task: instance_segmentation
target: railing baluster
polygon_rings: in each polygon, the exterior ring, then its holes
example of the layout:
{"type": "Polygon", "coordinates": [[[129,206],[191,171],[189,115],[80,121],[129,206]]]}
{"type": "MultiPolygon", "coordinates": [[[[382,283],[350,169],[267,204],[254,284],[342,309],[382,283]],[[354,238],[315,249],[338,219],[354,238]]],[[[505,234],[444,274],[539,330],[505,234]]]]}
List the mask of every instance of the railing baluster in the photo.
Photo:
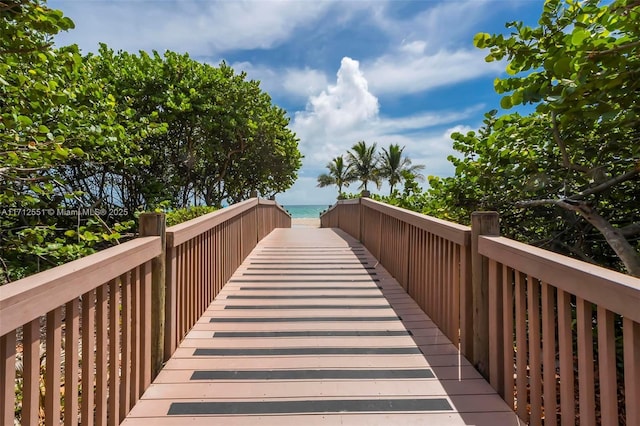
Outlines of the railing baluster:
{"type": "Polygon", "coordinates": [[[575,426],[575,406],[574,373],[572,327],[572,319],[570,301],[570,295],[562,290],[557,289],[558,317],[559,353],[560,379],[560,394],[561,416],[562,426],[575,426]]]}
{"type": "Polygon", "coordinates": [[[140,298],[141,290],[140,267],[136,267],[132,272],[131,293],[131,370],[129,406],[129,410],[133,408],[137,402],[141,393],[140,386],[140,356],[141,346],[140,342],[141,330],[141,302],[140,298]]]}
{"type": "MultiPolygon", "coordinates": [[[[40,409],[40,316],[32,321],[24,325],[22,329],[23,333],[23,387],[21,421],[23,425],[38,425],[38,421],[40,409]]],[[[5,377],[3,373],[0,377],[5,377]]],[[[76,364],[76,373],[77,371],[77,362],[76,364]]],[[[67,383],[66,380],[65,387],[65,391],[67,383]]],[[[69,356],[68,352],[65,357],[69,356]]]]}
{"type": "Polygon", "coordinates": [[[15,374],[16,366],[15,362],[16,350],[16,334],[15,330],[0,337],[0,357],[2,357],[2,362],[0,365],[0,380],[2,380],[0,398],[0,420],[6,425],[12,425],[14,421],[15,389],[15,374]]]}
{"type": "Polygon", "coordinates": [[[61,358],[62,336],[61,308],[56,308],[48,313],[46,317],[46,354],[45,387],[45,425],[50,426],[59,425],[61,416],[60,394],[61,384],[61,358]]]}
{"type": "Polygon", "coordinates": [[[538,280],[531,276],[527,276],[527,295],[528,299],[527,304],[528,309],[529,347],[529,363],[530,385],[530,403],[531,407],[530,420],[530,425],[541,425],[542,411],[542,378],[541,371],[542,367],[540,342],[541,338],[540,323],[540,285],[538,280]]]}
{"type": "Polygon", "coordinates": [[[542,333],[543,355],[543,379],[544,389],[543,393],[544,401],[544,406],[545,426],[557,424],[557,420],[556,361],[556,323],[553,287],[546,283],[541,283],[542,289],[542,325],[543,329],[542,333]]]}
{"type": "Polygon", "coordinates": [[[72,426],[78,424],[78,395],[79,373],[79,342],[80,338],[79,325],[80,318],[79,307],[79,299],[75,298],[65,305],[65,359],[64,410],[64,422],[65,426],[72,426]]]}
{"type": "Polygon", "coordinates": [[[131,377],[132,341],[132,297],[131,274],[132,273],[128,272],[120,276],[122,288],[122,325],[121,348],[121,372],[120,391],[119,414],[119,420],[122,421],[129,412],[131,405],[131,377]]]}
{"type": "Polygon", "coordinates": [[[108,399],[108,424],[111,426],[119,425],[119,407],[120,375],[121,365],[119,357],[120,351],[120,312],[121,300],[120,281],[114,278],[109,285],[109,340],[108,399]]]}
{"type": "Polygon", "coordinates": [[[460,317],[461,309],[464,309],[461,305],[461,288],[460,257],[460,245],[452,243],[452,261],[451,270],[453,290],[452,291],[452,319],[451,334],[450,338],[455,346],[459,348],[461,341],[461,334],[459,331],[461,326],[460,317]]]}
{"type": "Polygon", "coordinates": [[[97,288],[96,325],[97,338],[96,345],[96,426],[106,426],[107,414],[107,363],[108,345],[107,341],[108,333],[108,311],[107,306],[108,300],[107,285],[103,285],[97,288]]]}
{"type": "Polygon", "coordinates": [[[501,298],[502,282],[500,275],[502,270],[501,265],[491,258],[489,261],[489,283],[488,291],[489,313],[489,347],[490,351],[489,362],[490,383],[493,387],[500,395],[504,396],[505,392],[503,379],[502,375],[504,371],[503,359],[504,353],[500,353],[500,345],[503,340],[503,330],[499,323],[502,321],[502,302],[501,298]]]}
{"type": "Polygon", "coordinates": [[[614,314],[610,311],[602,307],[598,306],[597,311],[598,355],[598,365],[600,390],[599,394],[600,398],[600,402],[601,424],[605,425],[618,423],[617,379],[617,375],[614,324],[614,314]]]}
{"type": "Polygon", "coordinates": [[[529,414],[527,410],[527,405],[528,401],[527,394],[527,384],[528,380],[527,367],[527,331],[526,288],[526,276],[519,272],[515,272],[515,306],[516,352],[516,394],[517,400],[516,409],[517,415],[527,423],[529,419],[529,414]]]}
{"type": "Polygon", "coordinates": [[[595,403],[593,350],[592,319],[592,307],[591,303],[580,298],[576,298],[577,312],[577,332],[578,336],[577,343],[578,367],[579,393],[579,404],[580,424],[586,426],[595,426],[595,403]]]}
{"type": "Polygon", "coordinates": [[[624,370],[625,393],[626,425],[636,425],[640,424],[640,404],[637,402],[640,401],[640,325],[627,317],[623,318],[624,370]]]}
{"type": "Polygon", "coordinates": [[[139,268],[141,272],[140,313],[141,324],[140,329],[141,345],[140,365],[141,372],[140,381],[139,398],[150,384],[152,368],[151,361],[151,323],[152,277],[152,268],[151,259],[139,268]]]}
{"type": "Polygon", "coordinates": [[[504,398],[508,405],[513,409],[515,408],[514,399],[514,319],[514,271],[503,264],[502,271],[502,296],[503,314],[502,318],[503,324],[503,360],[504,370],[503,374],[504,380],[504,398]]]}
{"type": "Polygon", "coordinates": [[[82,385],[81,424],[84,426],[92,426],[94,422],[94,373],[95,317],[95,291],[93,290],[86,293],[82,296],[82,313],[81,317],[82,325],[82,385]]]}

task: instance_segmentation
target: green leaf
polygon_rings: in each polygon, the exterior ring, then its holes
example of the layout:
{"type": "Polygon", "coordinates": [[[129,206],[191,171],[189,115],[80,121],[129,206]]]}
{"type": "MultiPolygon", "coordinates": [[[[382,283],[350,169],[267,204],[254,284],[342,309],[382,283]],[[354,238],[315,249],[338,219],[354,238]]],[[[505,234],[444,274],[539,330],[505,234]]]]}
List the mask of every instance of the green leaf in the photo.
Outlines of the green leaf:
{"type": "Polygon", "coordinates": [[[581,46],[585,39],[587,39],[591,37],[591,35],[589,31],[581,28],[575,28],[572,34],[571,41],[571,43],[575,46],[581,46]]]}
{"type": "Polygon", "coordinates": [[[69,154],[68,150],[64,148],[63,148],[59,145],[56,144],[55,147],[55,153],[57,157],[61,159],[65,159],[68,158],[69,154]]]}
{"type": "Polygon", "coordinates": [[[19,123],[23,126],[29,126],[33,124],[33,122],[30,117],[19,115],[17,119],[19,123]]]}
{"type": "Polygon", "coordinates": [[[511,62],[507,65],[506,70],[507,74],[512,75],[513,75],[517,74],[520,70],[521,69],[512,62],[511,62]]]}
{"type": "Polygon", "coordinates": [[[516,90],[511,96],[511,97],[510,101],[512,105],[518,105],[522,103],[523,99],[523,92],[520,88],[520,90],[516,90]]]}
{"type": "Polygon", "coordinates": [[[501,100],[500,102],[500,106],[504,109],[510,109],[513,105],[511,100],[511,96],[504,96],[501,100]]]}
{"type": "Polygon", "coordinates": [[[559,59],[555,62],[553,66],[553,70],[556,76],[565,76],[569,74],[571,70],[570,69],[571,58],[564,56],[559,59]]]}
{"type": "Polygon", "coordinates": [[[479,33],[474,36],[473,42],[475,47],[481,48],[485,48],[491,39],[491,36],[487,33],[479,33]]]}

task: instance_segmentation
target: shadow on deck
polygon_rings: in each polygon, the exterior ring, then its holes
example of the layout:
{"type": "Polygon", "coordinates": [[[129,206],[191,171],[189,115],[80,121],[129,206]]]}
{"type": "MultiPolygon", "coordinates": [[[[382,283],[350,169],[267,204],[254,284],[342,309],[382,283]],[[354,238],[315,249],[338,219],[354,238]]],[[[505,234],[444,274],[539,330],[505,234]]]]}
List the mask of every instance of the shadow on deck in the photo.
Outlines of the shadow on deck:
{"type": "Polygon", "coordinates": [[[359,242],[338,229],[276,229],[258,244],[187,335],[161,372],[124,421],[125,425],[243,424],[304,425],[326,424],[369,425],[519,425],[517,416],[395,280],[359,242]]]}

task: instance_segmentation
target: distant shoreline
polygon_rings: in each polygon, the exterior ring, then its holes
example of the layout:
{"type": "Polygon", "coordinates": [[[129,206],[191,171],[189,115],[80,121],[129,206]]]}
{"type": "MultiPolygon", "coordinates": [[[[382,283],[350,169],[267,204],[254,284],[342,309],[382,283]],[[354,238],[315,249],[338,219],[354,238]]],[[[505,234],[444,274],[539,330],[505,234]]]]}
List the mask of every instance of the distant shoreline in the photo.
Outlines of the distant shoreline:
{"type": "Polygon", "coordinates": [[[306,218],[293,218],[292,221],[292,228],[319,228],[320,226],[320,219],[306,218]]]}
{"type": "Polygon", "coordinates": [[[329,208],[329,204],[315,205],[282,205],[291,214],[292,218],[297,219],[318,219],[321,212],[325,211],[329,208]]]}

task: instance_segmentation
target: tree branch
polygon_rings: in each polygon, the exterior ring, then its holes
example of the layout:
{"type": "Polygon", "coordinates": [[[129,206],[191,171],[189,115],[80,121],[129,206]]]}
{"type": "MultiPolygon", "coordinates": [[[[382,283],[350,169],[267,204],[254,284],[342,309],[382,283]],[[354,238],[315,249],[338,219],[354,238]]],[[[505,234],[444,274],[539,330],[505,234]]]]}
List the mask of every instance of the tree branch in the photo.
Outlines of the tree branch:
{"type": "Polygon", "coordinates": [[[28,168],[10,167],[3,167],[1,168],[0,169],[0,174],[2,174],[6,175],[7,172],[15,172],[28,173],[41,171],[50,169],[47,167],[28,168]]]}
{"type": "Polygon", "coordinates": [[[9,273],[9,269],[6,263],[2,257],[0,257],[0,263],[2,263],[2,270],[3,274],[5,277],[5,283],[7,283],[11,282],[10,276],[9,273]]]}
{"type": "Polygon", "coordinates": [[[625,238],[620,229],[614,227],[605,219],[601,216],[589,205],[585,201],[566,199],[542,199],[540,200],[531,200],[518,202],[516,205],[522,207],[527,207],[547,205],[554,205],[570,211],[576,212],[599,231],[605,238],[610,247],[614,250],[623,263],[629,274],[633,276],[640,277],[640,255],[625,238]]]}
{"type": "Polygon", "coordinates": [[[583,251],[576,247],[571,246],[561,241],[554,241],[554,243],[564,248],[577,256],[582,260],[589,263],[597,265],[598,263],[592,258],[586,255],[583,251]]]}
{"type": "Polygon", "coordinates": [[[597,50],[593,51],[589,51],[588,54],[589,59],[593,59],[597,57],[602,56],[609,54],[618,52],[623,50],[640,46],[640,40],[639,40],[614,47],[610,49],[599,51],[597,50]]]}
{"type": "Polygon", "coordinates": [[[626,237],[631,237],[640,234],[640,222],[636,223],[630,224],[621,228],[619,228],[622,235],[626,237]]]}
{"type": "Polygon", "coordinates": [[[619,176],[613,178],[594,187],[587,189],[567,198],[574,200],[583,200],[586,196],[602,192],[613,186],[623,182],[629,180],[633,179],[636,175],[640,174],[640,161],[634,168],[619,176]]]}
{"type": "Polygon", "coordinates": [[[0,176],[4,177],[11,180],[25,182],[37,182],[46,181],[50,179],[49,177],[45,176],[36,177],[30,178],[25,178],[9,175],[5,173],[0,172],[0,176]]]}
{"type": "Polygon", "coordinates": [[[574,164],[570,160],[565,141],[562,138],[559,131],[557,120],[555,112],[551,112],[552,132],[554,140],[559,147],[561,152],[562,158],[562,163],[565,168],[582,172],[587,173],[591,170],[587,167],[583,166],[574,164]]]}

